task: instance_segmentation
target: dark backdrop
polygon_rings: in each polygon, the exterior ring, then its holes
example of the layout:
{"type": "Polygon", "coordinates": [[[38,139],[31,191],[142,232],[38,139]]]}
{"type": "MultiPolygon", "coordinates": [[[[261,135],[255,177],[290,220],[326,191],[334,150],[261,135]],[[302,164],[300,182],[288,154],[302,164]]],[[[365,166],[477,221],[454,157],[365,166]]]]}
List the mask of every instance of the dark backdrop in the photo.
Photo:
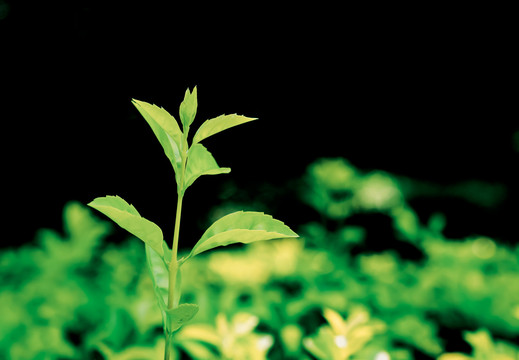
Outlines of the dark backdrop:
{"type": "MultiPolygon", "coordinates": [[[[28,242],[39,227],[61,228],[61,208],[70,199],[86,203],[99,195],[118,194],[135,205],[142,214],[163,226],[167,235],[172,232],[175,199],[173,173],[150,129],[130,103],[131,98],[159,104],[175,115],[186,88],[198,85],[199,109],[196,123],[222,113],[241,113],[261,120],[223,133],[205,142],[221,166],[233,167],[232,178],[239,186],[255,191],[261,183],[283,184],[302,175],[307,165],[317,158],[343,156],[362,169],[382,169],[401,175],[447,184],[471,178],[508,185],[510,199],[514,199],[518,159],[512,142],[518,115],[512,107],[515,84],[509,22],[483,9],[390,9],[359,9],[301,7],[281,9],[205,7],[201,5],[164,7],[148,2],[118,6],[92,2],[41,2],[33,4],[2,0],[8,9],[0,22],[2,42],[2,90],[1,109],[4,173],[4,223],[12,233],[2,245],[28,242]]],[[[188,196],[185,219],[197,217],[219,201],[216,192],[225,180],[208,178],[197,183],[188,196]]],[[[513,229],[514,200],[509,201],[489,219],[491,227],[513,229]]],[[[283,204],[295,222],[300,205],[283,204]]]]}

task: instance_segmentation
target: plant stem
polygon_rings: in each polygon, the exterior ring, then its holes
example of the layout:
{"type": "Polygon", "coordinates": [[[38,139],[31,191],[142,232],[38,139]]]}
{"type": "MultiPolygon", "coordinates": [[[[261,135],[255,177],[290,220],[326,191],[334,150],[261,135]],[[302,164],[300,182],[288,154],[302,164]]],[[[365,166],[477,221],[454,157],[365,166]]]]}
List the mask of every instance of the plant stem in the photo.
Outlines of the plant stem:
{"type": "Polygon", "coordinates": [[[184,191],[183,186],[187,160],[188,147],[187,142],[187,133],[184,133],[183,140],[182,138],[183,145],[180,182],[177,189],[178,196],[175,220],[175,224],[172,248],[172,255],[169,267],[169,277],[168,300],[168,309],[172,309],[174,305],[176,283],[178,270],[178,248],[180,224],[184,191]]]}
{"type": "MultiPolygon", "coordinates": [[[[188,149],[187,140],[187,131],[185,131],[182,141],[183,143],[182,160],[180,182],[178,185],[177,192],[178,193],[174,232],[172,248],[172,255],[168,270],[169,274],[168,301],[168,309],[172,309],[175,305],[177,275],[179,270],[178,259],[178,249],[180,226],[183,198],[185,189],[183,188],[187,159],[187,153],[188,149]]],[[[167,331],[165,335],[166,337],[165,351],[164,360],[171,360],[171,354],[173,350],[173,332],[167,331]]],[[[166,318],[164,321],[168,321],[166,318]]]]}
{"type": "Polygon", "coordinates": [[[174,302],[176,282],[178,269],[178,260],[177,260],[180,223],[182,208],[183,194],[178,194],[177,207],[175,221],[175,225],[173,241],[172,252],[172,256],[169,267],[169,281],[168,304],[169,309],[173,308],[174,302]]]}
{"type": "Polygon", "coordinates": [[[166,335],[166,340],[165,349],[164,360],[172,360],[171,358],[172,348],[172,344],[173,334],[171,333],[167,334],[166,335]]]}

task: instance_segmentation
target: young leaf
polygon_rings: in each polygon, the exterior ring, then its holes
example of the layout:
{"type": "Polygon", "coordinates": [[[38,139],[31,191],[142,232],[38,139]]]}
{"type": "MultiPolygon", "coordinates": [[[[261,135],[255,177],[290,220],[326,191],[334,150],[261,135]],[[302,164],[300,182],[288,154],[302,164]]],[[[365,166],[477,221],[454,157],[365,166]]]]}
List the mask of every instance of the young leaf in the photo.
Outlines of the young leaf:
{"type": "Polygon", "coordinates": [[[240,115],[234,114],[228,115],[221,115],[215,118],[207,120],[202,124],[195,134],[193,140],[193,144],[199,143],[201,141],[209,137],[222,131],[238,125],[246,123],[258,119],[256,118],[251,118],[240,115]]]}
{"type": "Polygon", "coordinates": [[[180,148],[182,133],[176,120],[165,110],[154,105],[133,99],[132,102],[150,126],[163,148],[166,155],[174,168],[176,180],[179,187],[182,160],[180,148]]]}
{"type": "Polygon", "coordinates": [[[174,139],[177,144],[180,144],[182,133],[178,124],[177,120],[163,108],[156,105],[152,105],[148,103],[134,99],[131,100],[134,105],[145,118],[150,118],[156,123],[169,135],[174,139]]]}
{"type": "Polygon", "coordinates": [[[202,144],[195,144],[189,149],[185,177],[184,190],[191,186],[197,178],[203,175],[213,175],[226,173],[230,173],[230,168],[220,168],[211,154],[202,144]]]}
{"type": "Polygon", "coordinates": [[[143,241],[159,254],[162,258],[164,256],[163,241],[163,235],[161,229],[154,223],[140,216],[140,215],[134,207],[118,196],[107,196],[94,199],[93,201],[88,204],[90,207],[94,208],[107,216],[120,226],[143,241]]]}
{"type": "Polygon", "coordinates": [[[166,310],[167,318],[167,326],[168,332],[172,332],[177,330],[184,324],[193,318],[199,310],[199,306],[195,304],[184,303],[175,308],[166,310]]]}
{"type": "Polygon", "coordinates": [[[187,131],[194,120],[197,110],[197,90],[196,85],[191,93],[189,90],[189,88],[186,90],[183,102],[180,104],[180,108],[179,110],[181,121],[183,125],[184,130],[187,134],[187,131]]]}
{"type": "Polygon", "coordinates": [[[189,256],[190,257],[219,246],[225,246],[231,244],[240,242],[245,244],[259,241],[292,237],[298,237],[298,235],[282,222],[274,219],[269,215],[258,212],[247,212],[239,211],[225,216],[218,220],[209,227],[198,242],[194,246],[189,256]]]}

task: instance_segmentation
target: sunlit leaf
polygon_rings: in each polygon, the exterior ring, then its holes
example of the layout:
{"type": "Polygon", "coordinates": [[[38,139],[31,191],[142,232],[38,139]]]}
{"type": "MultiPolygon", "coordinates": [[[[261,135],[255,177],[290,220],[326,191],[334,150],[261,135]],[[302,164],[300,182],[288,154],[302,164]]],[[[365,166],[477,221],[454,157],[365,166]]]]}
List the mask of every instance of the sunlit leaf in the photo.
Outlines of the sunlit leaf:
{"type": "Polygon", "coordinates": [[[123,228],[143,241],[158,253],[162,257],[164,256],[163,241],[163,235],[161,229],[154,223],[140,216],[134,206],[129,204],[124,200],[118,196],[108,196],[95,199],[87,205],[89,205],[107,216],[116,223],[123,228]]]}
{"type": "Polygon", "coordinates": [[[167,309],[166,312],[168,328],[168,332],[176,331],[184,324],[190,320],[195,316],[199,309],[198,305],[194,304],[182,303],[178,307],[171,309],[167,309]]]}
{"type": "Polygon", "coordinates": [[[328,322],[335,334],[342,334],[342,335],[346,334],[347,327],[344,320],[339,313],[329,308],[325,308],[323,311],[323,315],[324,317],[328,322]]]}
{"type": "Polygon", "coordinates": [[[190,324],[182,328],[182,329],[176,336],[177,341],[182,343],[188,341],[204,342],[213,345],[214,347],[218,347],[221,341],[221,337],[214,327],[207,324],[190,324]]]}
{"type": "Polygon", "coordinates": [[[469,356],[459,353],[452,353],[448,354],[444,354],[440,356],[437,360],[472,360],[473,358],[469,356]]]}
{"type": "Polygon", "coordinates": [[[174,169],[176,178],[178,185],[180,176],[182,160],[180,148],[182,133],[175,118],[164,109],[151,104],[133,99],[132,102],[134,105],[144,118],[152,129],[155,135],[161,144],[166,155],[170,161],[174,169]]]}
{"type": "Polygon", "coordinates": [[[182,136],[182,131],[181,131],[177,121],[172,115],[163,108],[153,104],[153,105],[143,101],[132,99],[132,102],[139,111],[148,122],[149,117],[157,124],[179,144],[182,136]]]}
{"type": "Polygon", "coordinates": [[[216,360],[222,359],[221,357],[216,355],[210,348],[211,347],[204,343],[196,341],[185,341],[179,344],[184,350],[186,352],[190,355],[192,359],[216,360]]]}
{"type": "Polygon", "coordinates": [[[214,248],[220,246],[224,246],[235,243],[250,243],[258,241],[268,240],[281,238],[298,237],[298,235],[282,222],[273,218],[269,215],[258,212],[247,212],[239,211],[223,217],[211,225],[192,249],[190,256],[194,256],[200,253],[214,248]]]}
{"type": "Polygon", "coordinates": [[[184,186],[184,190],[191,186],[197,178],[203,175],[213,175],[226,173],[230,173],[230,168],[220,168],[211,153],[201,144],[195,144],[189,149],[186,170],[184,186]]]}
{"type": "Polygon", "coordinates": [[[228,115],[221,115],[215,118],[207,120],[203,123],[197,131],[193,138],[193,145],[213,135],[230,128],[235,126],[249,122],[258,119],[256,118],[251,118],[240,115],[234,114],[228,115]]]}
{"type": "Polygon", "coordinates": [[[181,120],[185,132],[188,129],[194,120],[197,110],[197,90],[196,85],[191,93],[188,88],[186,90],[184,99],[180,105],[179,111],[181,120]]]}

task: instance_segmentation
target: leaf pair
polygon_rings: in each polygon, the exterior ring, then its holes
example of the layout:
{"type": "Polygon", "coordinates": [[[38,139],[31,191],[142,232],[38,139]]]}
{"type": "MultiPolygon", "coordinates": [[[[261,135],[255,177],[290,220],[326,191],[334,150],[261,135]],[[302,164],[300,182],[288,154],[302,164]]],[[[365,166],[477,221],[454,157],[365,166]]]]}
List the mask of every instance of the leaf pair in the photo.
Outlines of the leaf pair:
{"type": "MultiPolygon", "coordinates": [[[[222,217],[210,226],[195,245],[186,259],[219,246],[225,246],[238,242],[247,244],[252,242],[282,238],[297,237],[298,235],[282,222],[263,213],[238,211],[222,217]]],[[[120,226],[143,241],[148,246],[156,252],[165,263],[169,262],[167,254],[171,251],[163,239],[162,231],[156,224],[140,216],[136,208],[118,196],[98,197],[88,205],[103,213],[120,226]]]]}
{"type": "MultiPolygon", "coordinates": [[[[165,332],[169,333],[176,330],[195,315],[198,310],[198,306],[194,304],[179,304],[180,297],[181,271],[178,270],[176,283],[176,297],[173,301],[173,308],[168,309],[169,272],[168,265],[170,261],[177,261],[171,258],[171,251],[163,238],[161,229],[154,223],[142,217],[134,207],[118,196],[108,196],[97,198],[88,204],[107,216],[117,224],[146,243],[146,256],[159,306],[163,315],[165,332]]],[[[249,243],[280,238],[297,237],[298,235],[282,222],[260,212],[247,212],[239,211],[225,216],[213,223],[205,232],[182,263],[196,255],[219,246],[225,246],[236,243],[249,243]]]]}

